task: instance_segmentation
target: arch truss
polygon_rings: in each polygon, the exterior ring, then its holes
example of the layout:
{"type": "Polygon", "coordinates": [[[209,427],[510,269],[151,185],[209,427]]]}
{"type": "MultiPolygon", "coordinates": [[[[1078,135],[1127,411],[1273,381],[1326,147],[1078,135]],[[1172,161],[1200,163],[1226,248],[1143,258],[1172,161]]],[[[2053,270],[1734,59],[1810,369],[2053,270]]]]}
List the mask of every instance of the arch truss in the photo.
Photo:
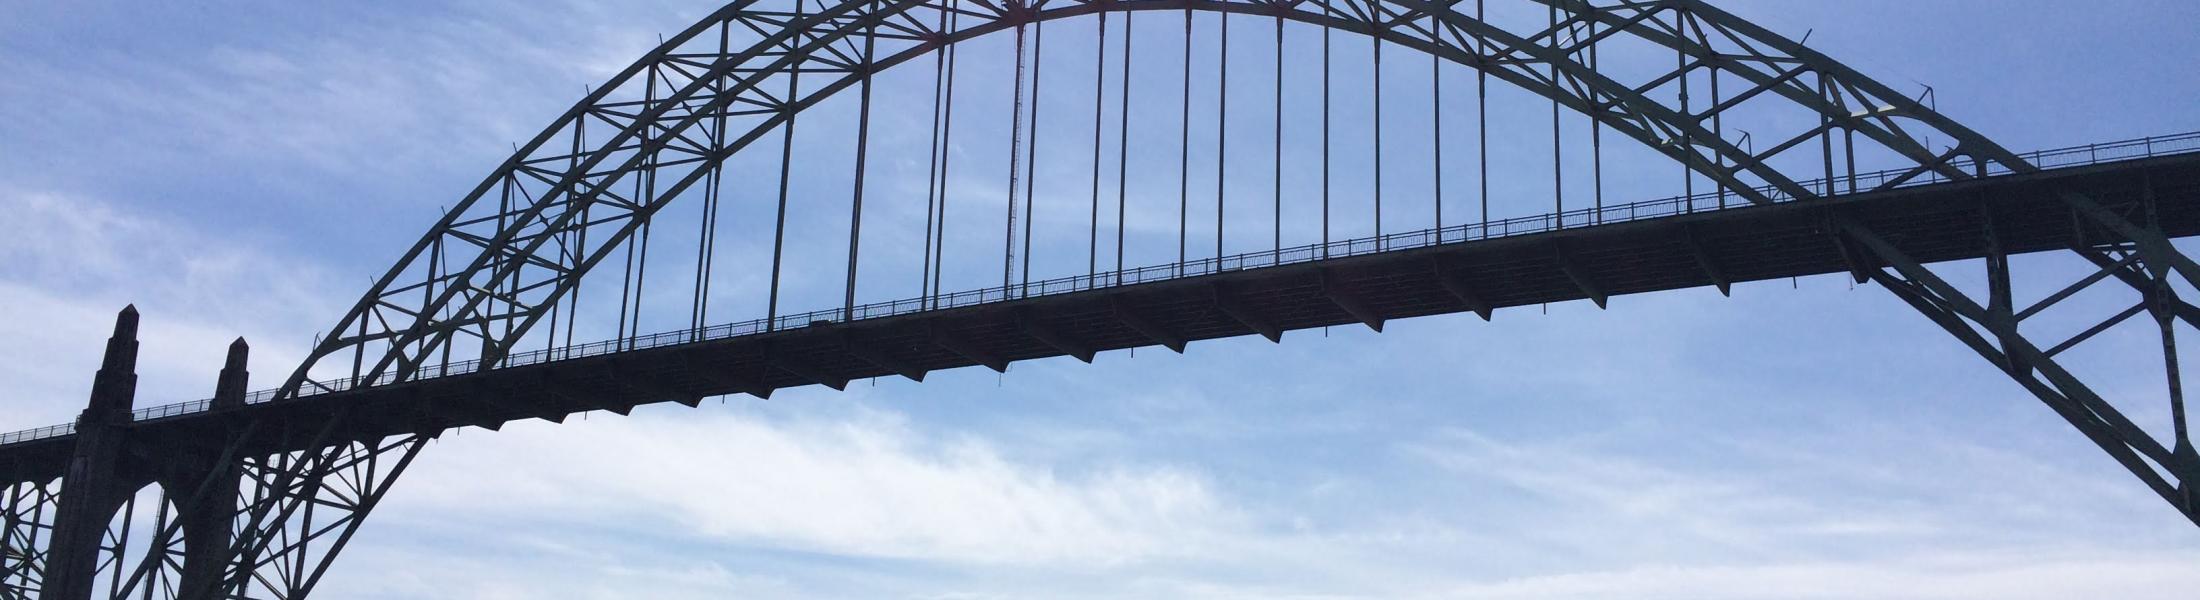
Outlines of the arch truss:
{"type": "MultiPolygon", "coordinates": [[[[1499,18],[1483,2],[1404,0],[1250,1],[1216,0],[844,0],[780,5],[737,1],[667,40],[563,114],[455,205],[341,317],[270,400],[417,381],[471,370],[500,368],[525,344],[553,347],[571,342],[583,276],[619,256],[666,206],[683,197],[714,205],[720,187],[740,183],[724,163],[830,96],[855,88],[868,100],[872,76],[980,36],[1073,17],[1164,12],[1209,12],[1308,24],[1412,49],[1537,95],[1670,159],[1701,181],[1750,204],[1804,202],[1889,189],[1924,179],[1958,182],[2037,169],[2022,158],[1904,94],[1810,49],[1698,0],[1630,1],[1516,0],[1498,9],[1542,18],[1499,18]],[[1665,67],[1617,72],[1598,63],[1620,55],[1655,56],[1665,67]],[[1856,164],[1860,155],[1898,162],[1895,173],[1865,177],[1856,164]],[[1808,118],[1763,118],[1778,109],[1808,118]]],[[[1967,290],[1856,219],[1828,210],[1825,241],[1839,246],[1857,282],[1877,282],[2005,373],[2198,525],[2200,465],[2186,431],[2176,349],[2177,330],[2200,326],[2200,309],[2183,299],[2200,283],[2200,268],[2167,241],[2148,195],[2108,198],[2072,194],[2058,198],[2074,215],[2069,251],[2097,269],[2068,282],[2017,285],[1991,206],[1983,201],[1975,219],[1987,244],[1983,290],[1967,290]],[[2141,316],[2159,337],[2171,427],[2142,427],[2105,394],[2133,386],[2083,376],[2060,357],[2141,316]],[[2131,296],[2130,308],[2049,340],[2038,323],[2074,295],[2104,291],[2131,296]],[[2055,290],[2020,302],[2013,289],[2055,290]]],[[[381,440],[321,440],[306,452],[237,459],[245,483],[220,598],[296,598],[307,594],[369,509],[433,432],[381,440]]],[[[34,583],[39,520],[10,506],[0,586],[34,583]]],[[[850,267],[848,303],[853,314],[855,278],[850,267]]]]}

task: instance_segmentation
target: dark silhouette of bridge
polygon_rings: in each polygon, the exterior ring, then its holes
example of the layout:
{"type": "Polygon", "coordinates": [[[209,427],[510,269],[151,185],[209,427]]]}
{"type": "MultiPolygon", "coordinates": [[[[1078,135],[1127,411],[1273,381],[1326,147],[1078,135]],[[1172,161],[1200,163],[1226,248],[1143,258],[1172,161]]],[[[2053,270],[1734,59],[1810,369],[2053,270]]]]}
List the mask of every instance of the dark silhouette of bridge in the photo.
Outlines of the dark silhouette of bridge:
{"type": "Polygon", "coordinates": [[[1366,2],[847,0],[832,5],[735,3],[665,42],[526,144],[394,264],[277,388],[248,393],[244,340],[234,345],[211,400],[135,408],[136,310],[121,314],[86,411],[75,423],[0,435],[0,598],[296,598],[306,596],[425,442],[446,430],[674,402],[897,376],[920,381],[931,371],[1067,356],[1090,363],[1102,351],[1252,335],[1280,341],[1288,331],[1359,323],[1379,331],[1391,320],[1587,299],[1603,307],[1613,296],[1834,273],[1888,289],[2039,399],[2197,525],[2200,463],[2186,432],[2174,329],[2200,324],[2200,309],[2185,301],[2200,269],[2168,240],[2200,233],[2200,133],[2016,154],[1831,59],[1699,1],[1639,4],[1528,0],[1547,20],[1486,19],[1482,3],[1366,2]],[[1228,85],[1231,23],[1274,30],[1272,213],[1268,248],[1226,253],[1227,133],[1214,136],[1214,252],[1190,252],[1193,13],[1220,13],[1216,128],[1229,128],[1231,105],[1265,110],[1271,98],[1247,98],[1228,85]],[[930,58],[932,76],[932,106],[919,296],[858,304],[865,208],[875,76],[930,58]],[[1005,212],[998,254],[1000,283],[954,293],[947,248],[977,235],[950,231],[950,179],[958,42],[993,33],[1015,36],[1006,197],[978,198],[1005,212]],[[1445,67],[1530,91],[1551,102],[1554,211],[1491,218],[1485,93],[1475,97],[1480,214],[1445,220],[1443,174],[1466,168],[1443,159],[1445,114],[1468,112],[1442,100],[1445,67]],[[846,274],[838,307],[781,315],[789,212],[789,182],[796,122],[836,93],[854,94],[852,184],[846,213],[846,274]],[[1182,116],[1178,118],[1176,260],[1137,269],[1124,264],[1132,155],[1133,42],[1108,43],[1111,18],[1127,39],[1138,15],[1184,26],[1182,116]],[[1433,146],[1434,213],[1428,227],[1383,233],[1383,47],[1429,57],[1433,146]],[[1374,192],[1373,236],[1332,238],[1330,50],[1337,32],[1373,42],[1374,192]],[[2172,438],[2165,444],[2055,357],[2126,324],[2160,332],[2172,438]],[[1292,30],[1322,47],[1320,239],[1285,245],[1285,129],[1315,130],[1313,119],[1286,119],[1286,87],[1285,46],[1292,30]],[[720,213],[776,184],[765,318],[728,324],[710,321],[720,213]],[[1087,237],[1064,244],[1034,238],[1040,141],[1090,134],[1091,197],[1046,199],[1089,214],[1087,237]],[[699,225],[694,245],[655,251],[695,258],[685,328],[641,335],[648,275],[651,223],[699,225]],[[1092,48],[1090,119],[1043,112],[1048,21],[1098,20],[1094,34],[1069,41],[1092,48]],[[1603,202],[1606,132],[1682,166],[1681,196],[1620,205],[1603,202]],[[2058,291],[2021,302],[2013,295],[2012,273],[2010,255],[2071,252],[2098,268],[2039,288],[2058,291]],[[2036,339],[2026,327],[2083,291],[2119,290],[2134,301],[2114,316],[2080,315],[2076,334],[2036,339]],[[1567,209],[1565,147],[1559,110],[1577,112],[1589,129],[1594,201],[1567,209]],[[1616,70],[1597,59],[1603,49],[1674,56],[1671,68],[1616,70]],[[1986,289],[1965,291],[1925,264],[1980,262],[1986,289]],[[725,164],[769,152],[777,181],[740,179],[725,164]],[[1034,246],[1081,246],[1081,265],[1034,265],[1034,246]],[[131,523],[141,489],[158,486],[154,523],[131,523]],[[700,204],[693,220],[663,216],[674,199],[700,204]],[[615,324],[607,341],[575,342],[590,324],[615,324]],[[1113,203],[1101,193],[1107,158],[1115,165],[1113,203]],[[1813,118],[1764,118],[1765,103],[1813,118]],[[582,290],[585,273],[619,281],[582,290]],[[778,133],[779,147],[750,148],[778,133]]]}

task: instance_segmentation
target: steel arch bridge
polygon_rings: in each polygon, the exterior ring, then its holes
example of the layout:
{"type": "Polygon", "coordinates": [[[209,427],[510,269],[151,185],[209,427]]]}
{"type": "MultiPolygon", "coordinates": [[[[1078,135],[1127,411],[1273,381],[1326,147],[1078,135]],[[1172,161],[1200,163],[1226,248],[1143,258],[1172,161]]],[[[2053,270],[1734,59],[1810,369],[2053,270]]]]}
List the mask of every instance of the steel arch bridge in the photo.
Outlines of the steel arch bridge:
{"type": "Polygon", "coordinates": [[[2170,241],[2200,232],[2200,136],[2188,135],[2020,155],[1837,61],[1699,0],[1327,1],[1091,0],[856,0],[779,4],[747,0],[729,5],[667,40],[567,111],[452,207],[345,313],[277,389],[248,393],[241,339],[210,401],[135,409],[136,311],[121,315],[86,411],[76,423],[0,437],[0,598],[304,598],[424,444],[445,430],[670,401],[693,405],[703,398],[896,374],[920,382],[928,371],[1066,355],[1089,362],[1100,351],[1254,334],[1278,341],[1289,330],[1465,311],[1489,319],[1497,308],[1645,292],[1836,272],[1886,288],[2045,404],[2190,520],[2200,525],[2200,462],[2186,432],[2175,332],[2200,325],[2200,309],[2189,303],[2200,268],[2170,241]],[[1213,252],[1191,253],[1194,14],[1221,16],[1215,127],[1230,128],[1229,107],[1269,105],[1229,85],[1229,30],[1274,32],[1272,76],[1274,211],[1233,216],[1274,230],[1227,251],[1228,133],[1214,135],[1213,252]],[[1134,26],[1184,33],[1177,169],[1135,177],[1176,177],[1176,260],[1145,268],[1124,265],[1134,126],[1150,120],[1131,109],[1134,26]],[[919,295],[858,303],[907,282],[905,270],[863,270],[864,226],[883,227],[865,206],[874,103],[882,110],[932,104],[919,295]],[[1011,105],[1005,188],[973,195],[951,185],[958,49],[993,34],[1014,38],[1011,105]],[[1373,236],[1331,237],[1331,92],[1335,33],[1372,39],[1373,78],[1373,236]],[[1553,210],[1503,219],[1490,215],[1486,91],[1492,79],[1551,105],[1553,210]],[[781,314],[781,281],[789,272],[788,214],[801,209],[847,213],[846,230],[824,241],[847,264],[835,308],[781,314]],[[771,215],[770,263],[731,266],[762,277],[764,319],[719,324],[711,307],[721,212],[771,215]],[[1285,131],[1311,136],[1313,121],[1285,118],[1286,79],[1321,89],[1321,238],[1285,244],[1285,131]],[[1382,160],[1384,48],[1429,60],[1433,154],[1382,160]],[[1091,196],[1053,199],[1090,213],[1087,235],[1062,241],[1035,232],[1042,143],[1090,133],[1091,196]],[[790,204],[789,171],[835,160],[796,153],[797,118],[830,110],[854,108],[849,195],[790,204]],[[1445,114],[1464,115],[1466,102],[1441,100],[1447,68],[1475,80],[1481,211],[1445,219],[1442,177],[1467,161],[1443,159],[1445,114]],[[1092,118],[1042,110],[1045,33],[1050,21],[1094,22],[1089,69],[1092,118]],[[658,249],[658,257],[695,255],[683,329],[643,336],[647,283],[652,224],[700,226],[689,245],[658,249]],[[1605,131],[1681,167],[1682,196],[1645,202],[1603,203],[1605,131]],[[2072,366],[2065,355],[2119,327],[2159,337],[2161,382],[2111,381],[2072,366]],[[1433,221],[1384,232],[1385,165],[1425,160],[1434,178],[1433,221]],[[1566,206],[1568,156],[1560,132],[1561,110],[1589,128],[1594,204],[1566,206]],[[999,253],[963,258],[978,235],[948,229],[952,195],[1003,213],[999,253]],[[2011,270],[2011,255],[2069,252],[2093,267],[2076,274],[2011,270]],[[873,98],[885,76],[931,69],[930,98],[873,98]],[[1032,277],[1035,245],[1080,249],[1058,277],[1032,277]],[[2076,295],[2116,294],[2127,308],[2106,317],[2064,310],[2076,295]],[[2140,425],[2117,407],[2167,400],[2168,425],[2140,425]],[[955,293],[948,282],[983,262],[988,286],[955,293]],[[1321,46],[1319,66],[1286,49],[1291,31],[1321,46]],[[2161,388],[2160,396],[2110,398],[2142,384],[2161,388]],[[1113,203],[1102,195],[1107,160],[1115,165],[1113,203]],[[760,177],[730,166],[746,160],[768,165],[760,177]],[[684,201],[696,218],[667,216],[684,201]],[[1981,266],[1984,277],[1943,276],[1981,266]],[[609,342],[575,342],[606,329],[609,342]]]}

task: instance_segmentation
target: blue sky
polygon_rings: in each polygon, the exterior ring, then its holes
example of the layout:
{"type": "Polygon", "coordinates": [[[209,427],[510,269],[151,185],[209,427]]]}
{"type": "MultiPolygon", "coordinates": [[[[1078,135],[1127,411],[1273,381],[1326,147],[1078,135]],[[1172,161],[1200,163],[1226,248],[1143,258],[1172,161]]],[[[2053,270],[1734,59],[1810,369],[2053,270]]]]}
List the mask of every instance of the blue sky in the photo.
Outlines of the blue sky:
{"type": "MultiPolygon", "coordinates": [[[[1381,335],[1355,327],[1196,344],[1186,355],[1108,353],[1091,366],[1064,359],[936,374],[924,385],[890,379],[707,404],[446,434],[397,488],[325,584],[326,598],[1306,597],[1327,598],[2178,597],[2200,585],[2200,534],[2045,408],[1884,291],[1826,276],[1738,286],[1732,299],[1704,289],[1500,312],[1490,324],[1465,314],[1397,322],[1381,335]]],[[[677,3],[140,4],[84,2],[12,4],[0,26],[0,215],[0,384],[0,431],[64,422],[80,410],[113,310],[134,301],[145,313],[140,406],[206,397],[229,338],[252,339],[256,380],[270,383],[445,206],[591,86],[715,6],[677,3]]],[[[1939,109],[2016,150],[2200,130],[2200,49],[2189,43],[2200,6],[2181,2],[1766,2],[1720,4],[1906,90],[1932,85],[1939,109]]],[[[2135,336],[2097,362],[2154,357],[2135,336]]],[[[1498,188],[1536,199],[1529,176],[1498,188]]],[[[2020,268],[2062,269],[2061,259],[2029,259],[2020,268]]],[[[2166,408],[2129,407],[2155,424],[2166,408]]],[[[1622,161],[1622,173],[1663,167],[1622,161]]]]}

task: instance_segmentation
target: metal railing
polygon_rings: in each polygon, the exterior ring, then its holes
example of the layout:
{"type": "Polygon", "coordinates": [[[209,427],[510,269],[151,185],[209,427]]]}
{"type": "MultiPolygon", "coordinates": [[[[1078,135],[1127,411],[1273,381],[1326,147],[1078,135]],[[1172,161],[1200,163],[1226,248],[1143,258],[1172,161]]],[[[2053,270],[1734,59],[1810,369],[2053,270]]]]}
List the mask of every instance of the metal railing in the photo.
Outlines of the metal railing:
{"type": "Polygon", "coordinates": [[[71,423],[43,427],[4,434],[0,434],[0,446],[73,434],[75,430],[75,425],[71,423]]]}
{"type": "MultiPolygon", "coordinates": [[[[734,338],[844,321],[866,320],[1022,299],[1465,242],[1547,233],[1569,229],[1755,206],[1731,189],[1697,194],[1299,246],[1169,264],[839,308],[516,353],[490,368],[531,365],[623,352],[734,338]]],[[[2200,153],[2200,132],[2032,152],[2019,155],[2040,169],[2070,168],[2161,156],[2200,153]]],[[[1937,170],[1918,171],[1913,167],[1797,182],[1799,186],[1825,197],[1950,182],[1937,170]]],[[[394,373],[372,377],[308,382],[294,400],[398,381],[394,373]]],[[[136,409],[133,421],[154,421],[205,412],[211,408],[211,399],[136,409]]],[[[412,381],[473,373],[485,369],[481,360],[426,365],[412,373],[412,381]]],[[[73,434],[74,424],[62,424],[0,435],[0,446],[73,434]]],[[[1795,200],[1794,195],[1770,185],[1752,191],[1777,203],[1795,200]]],[[[279,390],[269,389],[248,394],[247,404],[271,402],[279,390]]],[[[1964,173],[1979,172],[1971,161],[1953,161],[1949,167],[1964,173]]],[[[2005,175],[2014,172],[2002,164],[1989,164],[1985,175],[2005,175]]]]}

